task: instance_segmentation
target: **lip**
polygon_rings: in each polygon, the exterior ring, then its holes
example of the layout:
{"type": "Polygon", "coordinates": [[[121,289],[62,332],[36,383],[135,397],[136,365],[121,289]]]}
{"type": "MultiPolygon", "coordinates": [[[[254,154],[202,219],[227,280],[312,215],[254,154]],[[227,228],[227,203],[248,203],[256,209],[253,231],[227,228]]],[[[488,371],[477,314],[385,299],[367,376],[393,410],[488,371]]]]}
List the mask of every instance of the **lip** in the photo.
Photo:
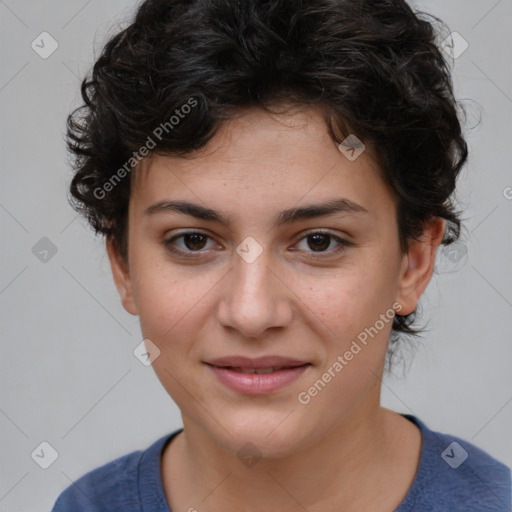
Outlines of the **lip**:
{"type": "Polygon", "coordinates": [[[257,369],[275,367],[295,367],[307,364],[309,362],[275,355],[256,358],[249,358],[242,356],[228,356],[205,361],[205,363],[216,367],[231,367],[249,369],[257,369]]]}
{"type": "Polygon", "coordinates": [[[270,393],[278,390],[289,384],[301,376],[311,364],[303,361],[277,356],[270,356],[253,359],[242,357],[234,356],[211,360],[205,363],[209,369],[222,384],[239,393],[250,395],[254,395],[270,393]],[[243,373],[233,368],[250,369],[257,369],[270,368],[272,367],[287,367],[268,373],[261,374],[253,373],[243,373]]]}

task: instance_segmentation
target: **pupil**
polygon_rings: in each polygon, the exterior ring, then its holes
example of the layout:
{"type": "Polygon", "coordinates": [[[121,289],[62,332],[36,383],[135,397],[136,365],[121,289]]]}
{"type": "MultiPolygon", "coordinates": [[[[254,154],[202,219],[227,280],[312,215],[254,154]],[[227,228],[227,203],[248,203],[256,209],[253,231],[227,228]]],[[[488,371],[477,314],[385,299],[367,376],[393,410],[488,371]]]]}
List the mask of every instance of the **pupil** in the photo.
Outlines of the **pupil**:
{"type": "Polygon", "coordinates": [[[328,235],[318,234],[314,234],[316,235],[310,235],[309,239],[314,241],[313,242],[313,247],[309,246],[312,248],[320,249],[322,250],[326,249],[329,245],[330,240],[328,235]],[[323,239],[324,243],[322,245],[322,241],[323,239]]]}
{"type": "Polygon", "coordinates": [[[199,250],[203,248],[205,244],[205,235],[199,234],[188,234],[184,236],[185,245],[186,245],[188,249],[195,250],[199,250]],[[201,247],[197,247],[198,244],[201,247]],[[203,243],[201,243],[201,238],[202,240],[203,243]]]}

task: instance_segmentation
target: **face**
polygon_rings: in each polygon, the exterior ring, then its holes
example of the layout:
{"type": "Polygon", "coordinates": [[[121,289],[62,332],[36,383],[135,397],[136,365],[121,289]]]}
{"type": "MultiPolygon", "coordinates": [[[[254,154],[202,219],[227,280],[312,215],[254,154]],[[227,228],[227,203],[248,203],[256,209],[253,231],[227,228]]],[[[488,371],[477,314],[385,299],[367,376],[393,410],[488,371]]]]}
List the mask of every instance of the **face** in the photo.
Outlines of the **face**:
{"type": "Polygon", "coordinates": [[[412,312],[432,273],[433,257],[442,233],[442,222],[433,223],[423,242],[412,244],[408,254],[401,254],[394,196],[381,177],[369,149],[351,162],[332,141],[320,113],[313,109],[276,117],[256,108],[225,124],[207,146],[190,157],[154,156],[135,172],[129,206],[128,265],[123,263],[109,242],[108,249],[114,275],[126,311],[139,316],[143,336],[159,348],[160,354],[152,363],[160,381],[182,411],[184,424],[199,428],[227,450],[237,451],[249,440],[269,457],[280,457],[315,443],[332,431],[368,415],[378,407],[381,375],[392,324],[393,310],[405,314],[412,312]],[[267,370],[249,373],[253,367],[267,370]]]}

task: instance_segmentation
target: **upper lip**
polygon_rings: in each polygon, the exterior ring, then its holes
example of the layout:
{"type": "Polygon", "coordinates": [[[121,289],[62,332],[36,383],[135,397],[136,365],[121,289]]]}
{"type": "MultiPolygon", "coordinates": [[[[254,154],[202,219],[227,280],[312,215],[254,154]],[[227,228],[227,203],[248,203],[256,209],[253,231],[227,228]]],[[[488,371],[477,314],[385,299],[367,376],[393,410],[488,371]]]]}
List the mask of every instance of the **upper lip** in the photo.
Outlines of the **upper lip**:
{"type": "Polygon", "coordinates": [[[272,355],[256,358],[249,358],[241,356],[230,356],[212,359],[204,362],[207,364],[219,367],[228,367],[254,369],[272,368],[281,367],[295,367],[309,364],[308,362],[286,357],[272,355]]]}

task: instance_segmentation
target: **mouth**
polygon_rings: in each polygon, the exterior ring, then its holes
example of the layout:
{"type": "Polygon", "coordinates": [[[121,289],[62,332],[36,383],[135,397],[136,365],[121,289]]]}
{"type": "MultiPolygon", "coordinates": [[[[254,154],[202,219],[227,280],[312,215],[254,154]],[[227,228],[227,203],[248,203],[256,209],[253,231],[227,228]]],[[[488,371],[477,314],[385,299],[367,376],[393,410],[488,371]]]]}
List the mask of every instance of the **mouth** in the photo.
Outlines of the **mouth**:
{"type": "Polygon", "coordinates": [[[258,373],[256,374],[274,373],[283,370],[290,370],[294,368],[300,368],[300,366],[279,366],[276,368],[244,368],[229,366],[217,366],[217,368],[223,368],[227,370],[231,370],[232,372],[245,373],[258,373]]]}
{"type": "Polygon", "coordinates": [[[255,358],[250,358],[243,356],[229,356],[212,359],[205,361],[205,363],[217,367],[238,369],[247,370],[255,369],[256,370],[270,370],[280,368],[292,368],[311,363],[307,362],[309,361],[290,358],[285,356],[272,355],[255,358]]]}
{"type": "Polygon", "coordinates": [[[210,365],[217,368],[221,368],[229,370],[235,372],[247,374],[268,374],[277,372],[283,370],[289,370],[299,368],[305,366],[310,365],[310,363],[305,363],[304,365],[290,366],[273,367],[265,368],[248,368],[240,367],[222,366],[210,365]]]}
{"type": "Polygon", "coordinates": [[[205,363],[220,383],[237,392],[250,395],[263,394],[274,392],[288,385],[301,376],[312,363],[274,356],[264,358],[252,359],[236,357],[217,359],[205,363]]]}

